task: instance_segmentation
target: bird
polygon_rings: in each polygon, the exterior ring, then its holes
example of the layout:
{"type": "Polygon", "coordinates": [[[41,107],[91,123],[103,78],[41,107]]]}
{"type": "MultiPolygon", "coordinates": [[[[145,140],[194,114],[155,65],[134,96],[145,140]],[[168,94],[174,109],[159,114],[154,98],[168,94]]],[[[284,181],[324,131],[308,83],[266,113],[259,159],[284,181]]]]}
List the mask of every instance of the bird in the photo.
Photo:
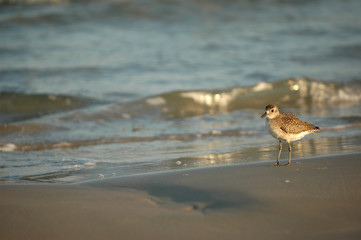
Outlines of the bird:
{"type": "Polygon", "coordinates": [[[320,131],[320,128],[309,123],[299,120],[294,113],[280,113],[278,107],[272,104],[270,104],[265,107],[265,113],[260,117],[262,118],[266,117],[266,125],[271,135],[279,141],[279,151],[277,161],[272,165],[276,166],[280,166],[280,164],[279,160],[281,155],[282,149],[282,141],[287,141],[289,153],[288,164],[282,164],[281,166],[288,166],[291,165],[291,142],[301,139],[306,135],[320,131]]]}

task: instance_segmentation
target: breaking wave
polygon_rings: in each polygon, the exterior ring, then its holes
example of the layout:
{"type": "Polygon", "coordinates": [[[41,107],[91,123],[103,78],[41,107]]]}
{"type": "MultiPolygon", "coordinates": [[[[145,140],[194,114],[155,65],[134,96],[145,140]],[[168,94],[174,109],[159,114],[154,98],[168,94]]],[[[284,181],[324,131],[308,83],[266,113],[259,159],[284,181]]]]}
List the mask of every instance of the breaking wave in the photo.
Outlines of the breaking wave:
{"type": "Polygon", "coordinates": [[[158,117],[169,119],[185,118],[208,114],[226,113],[243,109],[262,109],[267,105],[271,103],[284,107],[297,108],[342,107],[357,105],[361,100],[361,83],[342,84],[334,82],[326,82],[305,78],[291,78],[270,83],[262,82],[252,86],[244,87],[236,87],[218,90],[205,90],[175,91],[125,102],[105,104],[91,109],[83,109],[97,101],[80,97],[46,94],[33,94],[11,93],[6,92],[0,93],[0,123],[9,123],[33,118],[61,111],[75,110],[63,116],[61,120],[92,121],[111,121],[119,119],[132,119],[140,117],[158,117]]]}
{"type": "MultiPolygon", "coordinates": [[[[128,118],[158,113],[165,118],[180,118],[197,116],[207,114],[214,114],[234,111],[244,109],[257,109],[262,108],[271,103],[279,105],[283,107],[307,108],[332,107],[340,107],[351,106],[359,104],[361,100],[361,83],[357,82],[350,84],[343,84],[332,82],[327,82],[319,81],[307,78],[294,78],[277,81],[273,83],[261,82],[255,85],[247,87],[235,87],[228,89],[211,91],[207,90],[179,91],[161,94],[154,96],[131,102],[112,105],[106,112],[111,115],[118,116],[121,118],[128,118]]],[[[97,114],[105,114],[103,112],[97,114]]]]}

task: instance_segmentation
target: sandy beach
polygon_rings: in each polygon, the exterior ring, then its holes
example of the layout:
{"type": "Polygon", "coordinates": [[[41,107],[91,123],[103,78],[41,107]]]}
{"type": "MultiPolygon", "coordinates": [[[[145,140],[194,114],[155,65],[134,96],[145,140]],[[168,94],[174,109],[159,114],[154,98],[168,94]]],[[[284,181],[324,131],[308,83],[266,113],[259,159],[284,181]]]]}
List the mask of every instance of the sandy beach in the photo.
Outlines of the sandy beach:
{"type": "Polygon", "coordinates": [[[15,185],[0,185],[0,235],[1,239],[361,239],[361,153],[304,159],[296,159],[290,167],[272,167],[267,163],[259,163],[165,172],[112,178],[72,185],[33,184],[15,185]]]}

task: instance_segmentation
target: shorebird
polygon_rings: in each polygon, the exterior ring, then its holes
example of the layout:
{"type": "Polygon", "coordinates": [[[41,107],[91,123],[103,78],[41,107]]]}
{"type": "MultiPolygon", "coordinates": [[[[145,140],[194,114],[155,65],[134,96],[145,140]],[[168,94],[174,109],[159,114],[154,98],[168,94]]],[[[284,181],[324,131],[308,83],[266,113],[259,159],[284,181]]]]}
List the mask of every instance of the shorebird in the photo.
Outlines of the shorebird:
{"type": "Polygon", "coordinates": [[[280,165],[279,161],[282,149],[282,140],[287,141],[289,146],[288,151],[289,149],[289,155],[288,164],[283,164],[283,166],[291,165],[291,142],[298,140],[309,134],[314,133],[320,131],[320,128],[309,123],[300,120],[292,113],[280,113],[277,106],[271,104],[266,106],[265,113],[260,117],[262,118],[266,117],[266,125],[271,135],[275,138],[279,140],[279,151],[276,163],[274,163],[274,166],[278,166],[280,165]]]}

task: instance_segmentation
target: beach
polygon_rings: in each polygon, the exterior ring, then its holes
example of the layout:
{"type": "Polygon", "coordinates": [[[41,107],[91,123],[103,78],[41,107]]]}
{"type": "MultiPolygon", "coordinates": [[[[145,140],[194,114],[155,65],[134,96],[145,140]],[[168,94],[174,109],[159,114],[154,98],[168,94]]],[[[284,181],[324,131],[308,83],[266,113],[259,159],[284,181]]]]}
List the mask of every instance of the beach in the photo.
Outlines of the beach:
{"type": "Polygon", "coordinates": [[[0,234],[2,239],[154,239],[360,239],[361,235],[361,153],[326,156],[294,160],[290,167],[271,167],[272,162],[263,162],[192,169],[107,178],[74,184],[0,184],[0,234]]]}

